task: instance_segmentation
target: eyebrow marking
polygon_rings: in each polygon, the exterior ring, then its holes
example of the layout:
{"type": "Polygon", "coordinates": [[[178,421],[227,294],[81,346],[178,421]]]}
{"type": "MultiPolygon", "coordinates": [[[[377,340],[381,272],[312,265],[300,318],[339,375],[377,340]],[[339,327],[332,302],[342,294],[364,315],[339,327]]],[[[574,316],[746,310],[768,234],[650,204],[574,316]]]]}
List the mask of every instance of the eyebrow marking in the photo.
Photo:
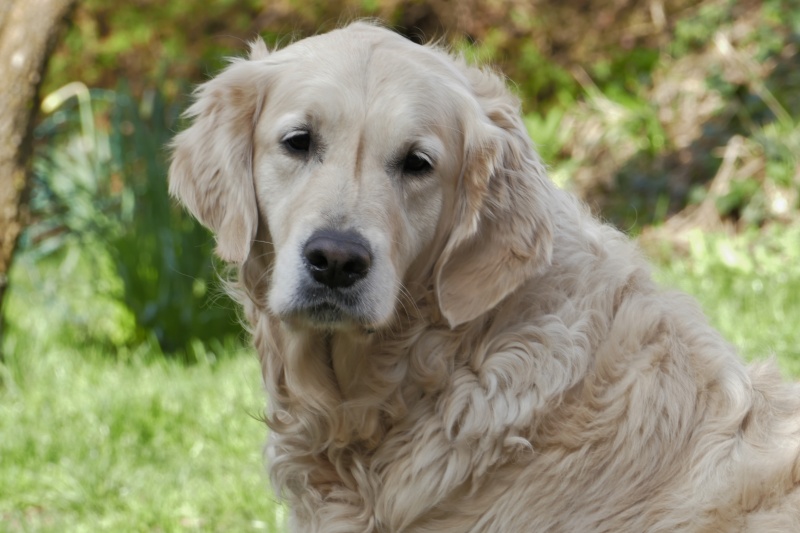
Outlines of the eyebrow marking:
{"type": "Polygon", "coordinates": [[[365,149],[364,145],[365,143],[364,134],[363,130],[359,133],[359,138],[358,145],[356,151],[356,155],[354,171],[354,177],[358,182],[361,175],[365,149]]]}

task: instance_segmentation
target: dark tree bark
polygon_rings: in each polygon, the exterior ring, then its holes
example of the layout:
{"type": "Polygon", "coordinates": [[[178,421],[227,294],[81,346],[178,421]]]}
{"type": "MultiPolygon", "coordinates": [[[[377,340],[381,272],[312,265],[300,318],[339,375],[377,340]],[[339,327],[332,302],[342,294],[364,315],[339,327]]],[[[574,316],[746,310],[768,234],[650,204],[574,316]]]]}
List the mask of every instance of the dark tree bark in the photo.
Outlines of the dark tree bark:
{"type": "MultiPolygon", "coordinates": [[[[32,144],[32,130],[39,102],[38,92],[48,57],[52,50],[62,24],[76,0],[0,0],[0,312],[8,281],[7,276],[18,236],[25,223],[25,197],[32,144]]],[[[3,333],[0,317],[0,339],[3,333]]]]}

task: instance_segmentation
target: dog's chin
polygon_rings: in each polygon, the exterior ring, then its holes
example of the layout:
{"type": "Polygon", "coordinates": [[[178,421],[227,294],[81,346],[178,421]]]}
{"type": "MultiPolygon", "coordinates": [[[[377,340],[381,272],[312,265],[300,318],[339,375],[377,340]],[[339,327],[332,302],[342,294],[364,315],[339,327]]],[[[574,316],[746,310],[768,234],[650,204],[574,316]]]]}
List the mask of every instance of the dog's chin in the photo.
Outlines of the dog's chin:
{"type": "Polygon", "coordinates": [[[281,318],[286,325],[295,330],[314,330],[322,332],[347,332],[353,334],[370,334],[375,332],[378,327],[371,318],[335,303],[329,302],[316,302],[296,308],[287,313],[282,314],[281,318]]]}

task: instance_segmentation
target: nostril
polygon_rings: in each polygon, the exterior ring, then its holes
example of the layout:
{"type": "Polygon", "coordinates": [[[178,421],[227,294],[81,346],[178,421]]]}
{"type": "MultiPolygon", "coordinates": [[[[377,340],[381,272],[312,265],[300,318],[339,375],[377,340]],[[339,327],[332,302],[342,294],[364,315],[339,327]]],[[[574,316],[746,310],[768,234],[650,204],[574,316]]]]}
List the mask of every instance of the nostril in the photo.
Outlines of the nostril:
{"type": "Polygon", "coordinates": [[[367,275],[371,266],[372,257],[365,239],[355,232],[341,232],[325,230],[314,234],[306,244],[303,251],[308,271],[315,280],[331,288],[338,288],[349,287],[367,275]]]}
{"type": "Polygon", "coordinates": [[[367,274],[370,266],[370,261],[369,256],[359,256],[361,257],[356,257],[346,262],[343,267],[344,271],[350,274],[357,275],[367,274]]]}
{"type": "Polygon", "coordinates": [[[326,269],[328,266],[328,261],[323,251],[319,249],[312,249],[305,254],[306,259],[311,266],[316,269],[326,269]]]}

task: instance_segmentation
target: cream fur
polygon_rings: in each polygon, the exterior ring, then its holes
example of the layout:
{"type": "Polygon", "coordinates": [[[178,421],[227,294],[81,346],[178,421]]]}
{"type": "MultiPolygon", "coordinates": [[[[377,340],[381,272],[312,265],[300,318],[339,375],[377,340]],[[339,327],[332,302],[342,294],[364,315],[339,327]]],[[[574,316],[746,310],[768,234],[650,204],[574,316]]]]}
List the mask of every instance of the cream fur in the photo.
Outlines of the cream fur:
{"type": "Polygon", "coordinates": [[[435,47],[419,47],[378,26],[360,23],[271,52],[256,42],[249,59],[238,60],[198,90],[192,126],[175,138],[169,190],[217,235],[220,256],[240,266],[234,292],[244,308],[261,362],[269,402],[267,455],[273,487],[290,505],[293,532],[635,532],[800,531],[800,394],[768,365],[744,366],[733,349],[709,325],[691,297],[657,288],[636,246],[618,231],[597,221],[570,195],[552,186],[527,137],[515,102],[498,75],[473,67],[435,47]],[[369,242],[374,258],[368,277],[358,287],[357,304],[338,320],[321,323],[305,316],[297,301],[308,281],[299,251],[312,232],[322,227],[356,230],[369,242]],[[432,172],[409,177],[392,161],[418,149],[434,160],[432,172]],[[280,139],[299,130],[311,132],[314,148],[306,155],[288,154],[280,139]]]}

